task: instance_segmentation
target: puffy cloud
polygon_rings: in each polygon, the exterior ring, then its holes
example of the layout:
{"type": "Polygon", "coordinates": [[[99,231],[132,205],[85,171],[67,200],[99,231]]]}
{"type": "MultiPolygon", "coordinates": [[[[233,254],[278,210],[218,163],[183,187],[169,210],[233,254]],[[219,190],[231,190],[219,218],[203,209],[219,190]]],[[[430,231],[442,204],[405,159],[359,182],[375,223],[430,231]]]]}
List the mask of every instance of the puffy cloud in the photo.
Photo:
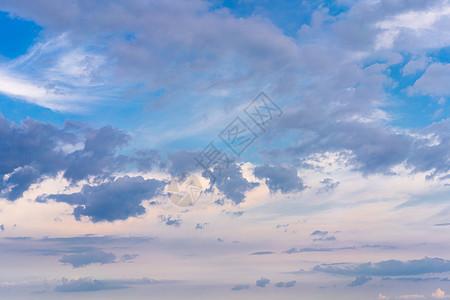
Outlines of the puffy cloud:
{"type": "Polygon", "coordinates": [[[47,123],[42,123],[32,119],[25,119],[20,126],[9,121],[0,115],[0,138],[2,141],[0,148],[0,155],[2,159],[0,163],[0,175],[2,179],[0,186],[1,191],[0,196],[12,201],[21,197],[31,184],[38,182],[42,176],[55,176],[59,171],[64,170],[67,165],[67,156],[61,147],[64,145],[75,145],[78,141],[78,137],[69,131],[67,126],[62,129],[47,123]]]}
{"type": "Polygon", "coordinates": [[[279,191],[283,193],[294,192],[303,190],[306,188],[301,178],[297,174],[297,169],[292,167],[274,166],[270,166],[267,165],[255,167],[254,172],[255,177],[261,179],[265,179],[265,183],[269,188],[272,193],[279,191]]]}
{"type": "Polygon", "coordinates": [[[70,264],[75,268],[77,268],[85,266],[96,263],[103,264],[115,263],[116,256],[112,253],[108,253],[101,250],[93,250],[88,252],[80,253],[76,254],[64,255],[60,261],[60,262],[70,264]]]}
{"type": "MultiPolygon", "coordinates": [[[[260,185],[258,184],[260,183],[250,182],[243,176],[241,166],[237,164],[232,164],[226,170],[221,170],[215,169],[213,173],[216,178],[215,185],[219,191],[223,193],[225,197],[231,200],[236,204],[238,204],[244,201],[246,192],[260,185]]],[[[214,183],[213,180],[210,180],[211,183],[214,183]]],[[[208,176],[204,174],[205,178],[208,176]]]]}
{"type": "Polygon", "coordinates": [[[260,279],[256,281],[256,286],[259,287],[265,288],[266,286],[266,285],[270,284],[270,280],[266,278],[262,277],[260,279]]]}
{"type": "Polygon", "coordinates": [[[311,236],[318,236],[318,238],[314,238],[313,241],[332,241],[336,240],[336,237],[334,236],[328,236],[328,231],[323,231],[317,230],[312,233],[311,232],[311,236]]]}
{"type": "Polygon", "coordinates": [[[178,218],[174,218],[171,216],[165,217],[167,216],[161,215],[158,216],[159,221],[163,223],[168,226],[180,227],[183,222],[182,219],[178,218]]]}
{"type": "Polygon", "coordinates": [[[437,289],[436,290],[436,291],[431,294],[431,297],[438,299],[445,299],[450,298],[450,295],[446,295],[445,291],[444,291],[439,288],[437,289]]]}
{"type": "Polygon", "coordinates": [[[115,151],[119,148],[127,144],[130,138],[127,134],[117,129],[110,126],[108,126],[98,129],[89,129],[85,134],[84,148],[80,150],[76,150],[67,157],[69,163],[63,177],[73,181],[78,181],[86,178],[90,176],[109,175],[114,171],[119,169],[121,161],[120,158],[115,155],[115,151]]]}
{"type": "Polygon", "coordinates": [[[3,158],[0,164],[0,175],[2,179],[0,183],[0,196],[12,201],[22,197],[23,193],[34,183],[39,183],[45,176],[54,177],[61,171],[65,178],[74,183],[92,176],[98,178],[106,178],[116,171],[120,170],[129,159],[124,156],[118,156],[115,152],[121,147],[127,144],[130,138],[126,133],[110,126],[103,127],[98,129],[92,128],[85,124],[68,122],[61,128],[31,119],[24,120],[20,126],[15,124],[0,116],[0,137],[3,142],[0,148],[0,154],[3,158]],[[78,149],[81,143],[82,148],[78,149]]]}
{"type": "Polygon", "coordinates": [[[79,219],[83,216],[87,216],[94,222],[124,220],[130,217],[135,217],[145,213],[145,208],[141,205],[143,200],[149,200],[161,193],[166,183],[153,179],[144,180],[141,176],[135,177],[123,176],[96,186],[84,185],[81,191],[77,193],[49,195],[46,199],[54,199],[59,202],[65,202],[72,205],[76,205],[74,209],[74,214],[75,218],[79,219]]]}

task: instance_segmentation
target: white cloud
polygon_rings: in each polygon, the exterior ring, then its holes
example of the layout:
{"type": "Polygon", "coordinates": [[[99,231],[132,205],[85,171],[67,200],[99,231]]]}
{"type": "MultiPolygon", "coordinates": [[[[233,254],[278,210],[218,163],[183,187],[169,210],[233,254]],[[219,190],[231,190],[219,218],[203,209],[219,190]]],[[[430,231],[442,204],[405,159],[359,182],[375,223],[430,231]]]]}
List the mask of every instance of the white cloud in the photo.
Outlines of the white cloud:
{"type": "MultiPolygon", "coordinates": [[[[393,47],[395,42],[403,31],[408,31],[412,32],[417,36],[421,36],[428,35],[432,32],[439,30],[438,22],[442,19],[450,16],[450,8],[445,0],[441,7],[437,6],[425,11],[409,11],[405,13],[399,14],[391,18],[382,21],[375,24],[376,27],[383,31],[377,36],[376,49],[390,48],[393,47]]],[[[449,35],[441,34],[441,40],[445,40],[448,42],[449,35]]]]}
{"type": "Polygon", "coordinates": [[[434,96],[450,95],[450,85],[448,84],[450,80],[450,64],[440,63],[432,63],[428,68],[423,75],[414,83],[415,84],[407,89],[408,94],[426,94],[434,96]]]}
{"type": "Polygon", "coordinates": [[[402,295],[397,297],[396,299],[420,299],[425,298],[425,296],[420,294],[411,294],[407,295],[402,295]]]}
{"type": "Polygon", "coordinates": [[[434,292],[433,292],[431,296],[434,298],[441,299],[446,299],[450,298],[450,295],[446,295],[445,291],[444,291],[439,288],[434,292]]]}
{"type": "Polygon", "coordinates": [[[430,60],[425,57],[421,57],[417,59],[409,61],[403,68],[402,71],[403,75],[409,75],[417,73],[417,71],[424,70],[427,65],[429,61],[430,60]]]}

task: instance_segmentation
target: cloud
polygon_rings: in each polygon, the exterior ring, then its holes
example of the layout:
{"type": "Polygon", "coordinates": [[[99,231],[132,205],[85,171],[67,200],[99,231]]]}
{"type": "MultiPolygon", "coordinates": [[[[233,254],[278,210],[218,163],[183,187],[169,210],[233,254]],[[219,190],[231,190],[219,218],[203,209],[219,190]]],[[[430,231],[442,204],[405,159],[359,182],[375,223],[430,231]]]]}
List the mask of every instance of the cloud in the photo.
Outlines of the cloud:
{"type": "Polygon", "coordinates": [[[77,254],[64,255],[60,261],[61,262],[67,264],[71,264],[75,268],[83,267],[91,264],[98,263],[102,265],[105,264],[115,263],[116,256],[112,253],[108,253],[100,250],[94,250],[86,252],[77,254]]]}
{"type": "Polygon", "coordinates": [[[250,288],[250,285],[240,284],[238,285],[236,285],[230,289],[236,291],[248,289],[250,288]]]}
{"type": "MultiPolygon", "coordinates": [[[[12,201],[22,197],[23,193],[34,183],[38,183],[45,177],[56,177],[58,173],[63,172],[63,177],[71,182],[75,183],[90,177],[105,179],[114,172],[121,170],[125,163],[129,162],[129,158],[122,155],[116,155],[116,151],[129,142],[130,136],[124,132],[110,126],[99,128],[92,128],[85,124],[68,122],[61,128],[31,119],[24,120],[20,126],[7,120],[0,115],[0,138],[4,143],[0,150],[0,155],[4,158],[0,164],[0,196],[12,201]]],[[[78,203],[83,195],[73,195],[71,196],[61,196],[61,201],[78,203]]]]}
{"type": "Polygon", "coordinates": [[[372,280],[372,277],[363,275],[361,276],[356,277],[354,281],[347,285],[350,287],[354,287],[362,285],[366,283],[371,280],[372,280]]]}
{"type": "Polygon", "coordinates": [[[403,75],[411,75],[416,73],[421,70],[425,69],[429,61],[426,57],[420,57],[419,59],[410,61],[403,67],[402,71],[403,75]]]}
{"type": "Polygon", "coordinates": [[[450,298],[450,295],[446,295],[445,291],[444,291],[439,288],[437,289],[436,290],[436,291],[431,294],[431,297],[438,299],[446,299],[450,298]]]}
{"type": "Polygon", "coordinates": [[[158,281],[147,279],[148,278],[136,279],[114,280],[98,280],[90,278],[84,277],[86,278],[72,279],[62,278],[59,284],[56,286],[55,291],[58,292],[68,293],[75,292],[89,292],[106,290],[117,289],[123,289],[128,287],[128,285],[141,284],[148,284],[157,282],[158,281]]]}
{"type": "Polygon", "coordinates": [[[317,230],[312,233],[311,232],[311,236],[317,236],[319,237],[312,240],[314,241],[335,241],[336,239],[336,237],[334,236],[328,236],[328,231],[323,231],[317,230]]]}
{"type": "Polygon", "coordinates": [[[125,254],[121,256],[120,261],[121,262],[126,262],[131,261],[138,257],[140,255],[136,254],[125,254]]]}
{"type": "Polygon", "coordinates": [[[312,269],[315,271],[348,276],[393,276],[418,275],[432,273],[441,273],[450,271],[450,261],[439,258],[430,258],[426,257],[418,260],[411,260],[404,262],[397,260],[382,261],[377,263],[365,263],[357,265],[341,264],[324,264],[316,266],[312,269]]]}
{"type": "Polygon", "coordinates": [[[195,230],[202,230],[208,225],[210,224],[206,222],[207,223],[200,224],[202,223],[197,223],[195,227],[195,230]]]}
{"type": "Polygon", "coordinates": [[[402,295],[395,298],[397,299],[420,299],[425,298],[425,296],[420,294],[408,294],[406,295],[402,295]]]}
{"type": "MultiPolygon", "coordinates": [[[[11,1],[2,2],[0,9],[34,21],[47,29],[40,39],[49,42],[56,36],[63,36],[63,40],[42,55],[42,51],[29,52],[29,58],[33,63],[35,76],[45,82],[54,83],[61,82],[66,89],[65,94],[73,96],[76,85],[82,85],[86,95],[98,94],[119,88],[124,95],[129,81],[144,83],[143,93],[160,89],[165,90],[164,101],[182,98],[179,86],[190,86],[189,95],[210,87],[222,90],[245,80],[249,75],[265,78],[264,74],[275,73],[284,80],[284,84],[293,80],[287,74],[287,70],[293,70],[299,55],[298,47],[292,39],[282,34],[281,30],[261,17],[236,18],[226,9],[216,9],[213,4],[202,1],[193,1],[189,4],[179,0],[170,3],[129,3],[125,6],[116,1],[105,3],[95,1],[88,5],[83,1],[74,1],[68,6],[59,4],[56,0],[47,2],[37,8],[29,9],[34,3],[26,1],[11,1]],[[88,89],[93,82],[101,87],[88,89]],[[62,16],[54,16],[59,10],[64,12],[62,16]],[[49,56],[55,56],[52,60],[45,59],[49,56]],[[98,53],[91,53],[94,47],[98,53]],[[225,66],[230,72],[223,72],[225,66]],[[94,35],[91,28],[96,28],[94,35]],[[141,66],[152,66],[145,69],[141,66]]],[[[55,98],[53,102],[43,102],[36,92],[25,99],[55,109],[68,100],[64,98],[55,98]]],[[[27,72],[31,68],[25,63],[16,69],[27,68],[27,72]]]]}
{"type": "Polygon", "coordinates": [[[273,254],[276,252],[268,251],[258,251],[260,252],[255,252],[249,254],[251,255],[268,255],[273,254]]]}
{"type": "MultiPolygon", "coordinates": [[[[260,185],[258,184],[260,183],[250,182],[245,178],[243,176],[241,166],[237,164],[232,164],[228,168],[224,170],[220,170],[216,169],[213,173],[216,178],[215,185],[219,191],[223,193],[225,197],[231,200],[236,204],[238,204],[244,201],[246,192],[260,185]]],[[[204,178],[208,176],[204,174],[204,178]]],[[[210,181],[212,184],[213,182],[211,179],[210,181]]]]}
{"type": "Polygon", "coordinates": [[[423,75],[415,82],[413,86],[408,88],[408,92],[412,94],[425,94],[435,96],[443,96],[450,95],[450,89],[447,84],[450,78],[450,64],[438,63],[432,63],[427,69],[423,75]]]}
{"type": "Polygon", "coordinates": [[[0,138],[3,142],[3,146],[0,149],[0,155],[3,159],[0,163],[0,175],[2,179],[0,182],[0,196],[12,201],[21,197],[31,184],[38,182],[42,176],[56,176],[57,173],[65,168],[67,164],[67,156],[60,146],[66,145],[70,146],[75,145],[78,141],[78,137],[69,131],[67,127],[62,129],[47,123],[42,123],[32,119],[25,119],[20,126],[9,121],[0,115],[0,138]],[[29,151],[31,147],[34,151],[29,151]]]}
{"type": "Polygon", "coordinates": [[[163,215],[159,215],[158,217],[159,221],[163,223],[168,226],[180,227],[183,222],[183,220],[179,218],[175,218],[175,219],[170,216],[167,217],[163,215]]]}
{"type": "Polygon", "coordinates": [[[265,179],[265,183],[269,188],[271,193],[278,191],[282,193],[296,192],[304,190],[306,188],[301,178],[297,174],[297,169],[292,167],[274,166],[270,166],[267,165],[255,167],[254,172],[255,177],[259,179],[265,179]]]}
{"type": "Polygon", "coordinates": [[[270,280],[266,278],[262,277],[260,279],[256,281],[256,286],[259,287],[265,288],[266,286],[266,285],[270,284],[270,280]]]}
{"type": "Polygon", "coordinates": [[[294,253],[311,252],[327,252],[335,250],[332,248],[302,248],[300,249],[292,248],[290,249],[285,251],[282,253],[290,254],[294,253]]]}
{"type": "Polygon", "coordinates": [[[50,195],[45,198],[49,199],[53,199],[58,202],[65,202],[71,205],[76,205],[73,213],[76,219],[80,220],[82,216],[87,216],[94,222],[122,220],[141,215],[145,213],[145,208],[141,205],[143,200],[149,200],[161,193],[166,183],[155,179],[144,179],[140,176],[135,177],[123,176],[96,186],[84,185],[80,193],[50,195]]]}
{"type": "Polygon", "coordinates": [[[280,287],[289,288],[295,286],[296,282],[295,279],[294,281],[284,282],[279,282],[275,284],[276,287],[280,287]]]}
{"type": "Polygon", "coordinates": [[[320,188],[318,192],[318,193],[325,192],[329,192],[333,190],[339,186],[340,182],[335,182],[330,178],[326,178],[319,182],[321,183],[325,186],[321,188],[320,188]]]}
{"type": "Polygon", "coordinates": [[[121,163],[121,159],[115,155],[115,151],[126,145],[129,142],[130,138],[126,133],[110,126],[106,126],[99,129],[88,129],[85,134],[84,148],[80,150],[77,150],[70,154],[68,156],[69,163],[66,170],[65,169],[64,177],[75,182],[86,178],[90,176],[108,175],[119,169],[121,163]]]}

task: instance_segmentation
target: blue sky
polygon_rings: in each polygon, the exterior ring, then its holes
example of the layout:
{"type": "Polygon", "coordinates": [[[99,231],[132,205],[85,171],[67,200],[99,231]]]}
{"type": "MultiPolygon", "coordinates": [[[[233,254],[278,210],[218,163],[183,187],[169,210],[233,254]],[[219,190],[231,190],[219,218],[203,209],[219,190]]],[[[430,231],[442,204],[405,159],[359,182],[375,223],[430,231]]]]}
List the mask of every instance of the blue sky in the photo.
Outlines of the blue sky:
{"type": "Polygon", "coordinates": [[[4,260],[0,273],[0,294],[9,299],[147,299],[149,294],[161,299],[354,299],[450,299],[450,264],[448,234],[450,219],[450,120],[449,116],[450,74],[450,3],[446,1],[367,0],[305,1],[181,1],[55,1],[5,0],[0,2],[0,252],[4,260]]]}

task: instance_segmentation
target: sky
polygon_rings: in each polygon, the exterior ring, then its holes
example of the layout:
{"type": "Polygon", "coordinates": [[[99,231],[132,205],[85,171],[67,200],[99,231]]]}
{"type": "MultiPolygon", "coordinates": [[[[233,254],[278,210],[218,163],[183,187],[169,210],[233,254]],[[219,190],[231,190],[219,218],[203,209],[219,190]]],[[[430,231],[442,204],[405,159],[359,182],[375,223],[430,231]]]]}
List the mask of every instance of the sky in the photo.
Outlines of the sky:
{"type": "Polygon", "coordinates": [[[446,0],[339,0],[329,1],[179,0],[163,1],[140,0],[118,1],[1,0],[0,5],[0,237],[0,299],[263,299],[450,299],[450,84],[450,2],[446,0]]]}

